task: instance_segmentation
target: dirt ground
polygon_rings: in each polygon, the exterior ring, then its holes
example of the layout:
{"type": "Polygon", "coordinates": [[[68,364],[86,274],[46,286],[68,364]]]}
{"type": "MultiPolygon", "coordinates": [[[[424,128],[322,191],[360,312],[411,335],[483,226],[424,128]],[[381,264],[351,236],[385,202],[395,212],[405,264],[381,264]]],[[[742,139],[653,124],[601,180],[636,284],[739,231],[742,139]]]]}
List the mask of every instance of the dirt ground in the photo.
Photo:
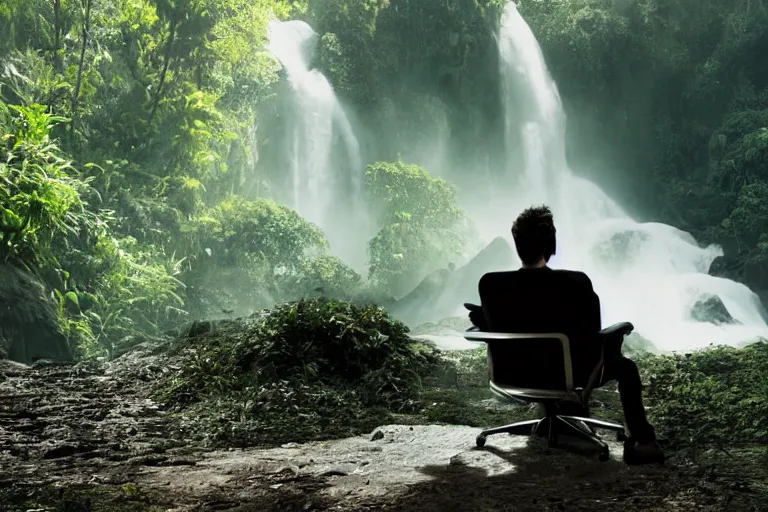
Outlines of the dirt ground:
{"type": "Polygon", "coordinates": [[[600,463],[593,457],[548,449],[537,440],[511,436],[492,436],[483,450],[473,447],[478,428],[442,425],[388,425],[364,436],[334,441],[290,445],[268,449],[211,450],[189,441],[182,424],[147,398],[151,385],[173,362],[137,351],[108,364],[46,365],[31,368],[0,361],[0,510],[14,511],[215,511],[298,511],[321,510],[356,511],[595,511],[768,511],[768,457],[759,451],[719,452],[702,455],[696,464],[673,454],[666,466],[630,468],[620,462],[621,448],[612,443],[612,460],[600,463]]]}

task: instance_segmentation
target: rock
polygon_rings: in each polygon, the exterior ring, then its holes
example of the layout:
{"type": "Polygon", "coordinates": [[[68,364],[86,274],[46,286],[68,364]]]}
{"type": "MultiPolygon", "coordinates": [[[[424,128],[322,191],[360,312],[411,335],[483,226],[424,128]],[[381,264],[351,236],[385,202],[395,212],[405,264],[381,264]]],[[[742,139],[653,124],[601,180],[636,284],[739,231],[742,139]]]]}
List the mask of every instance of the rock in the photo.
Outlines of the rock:
{"type": "Polygon", "coordinates": [[[213,329],[213,324],[209,321],[195,321],[191,325],[187,334],[188,337],[196,337],[205,335],[210,333],[213,329]]]}
{"type": "Polygon", "coordinates": [[[691,310],[691,316],[695,321],[711,323],[716,325],[729,324],[737,324],[738,322],[733,318],[720,298],[715,295],[705,295],[696,302],[691,310]]]}
{"type": "Polygon", "coordinates": [[[61,330],[58,318],[57,306],[47,294],[43,285],[29,273],[9,264],[0,264],[0,347],[10,360],[28,364],[42,359],[56,361],[70,361],[74,358],[68,342],[61,330]]]}
{"type": "Polygon", "coordinates": [[[354,472],[354,466],[351,470],[341,466],[339,466],[328,470],[324,472],[320,473],[320,476],[346,476],[353,472],[354,472]]]}
{"type": "Polygon", "coordinates": [[[13,361],[0,359],[0,374],[8,377],[21,375],[21,374],[30,369],[31,368],[27,365],[13,361]]]}
{"type": "Polygon", "coordinates": [[[447,335],[465,331],[473,325],[467,316],[456,316],[458,317],[445,318],[436,323],[432,322],[425,323],[417,326],[411,330],[411,334],[414,336],[429,334],[427,335],[447,335]]]}
{"type": "Polygon", "coordinates": [[[438,321],[461,313],[462,304],[466,302],[479,303],[478,282],[485,273],[492,271],[507,270],[513,267],[514,255],[511,246],[504,238],[498,237],[464,266],[452,272],[446,269],[439,270],[429,275],[410,292],[389,307],[390,313],[397,318],[409,325],[438,321]]]}
{"type": "Polygon", "coordinates": [[[649,340],[643,337],[637,333],[633,332],[626,336],[623,346],[623,353],[627,356],[632,357],[641,355],[647,353],[658,355],[662,352],[649,340]]]}
{"type": "MultiPolygon", "coordinates": [[[[542,453],[547,442],[534,440],[524,436],[501,435],[490,437],[484,451],[475,448],[475,439],[480,429],[462,426],[418,425],[384,425],[375,430],[384,436],[382,441],[371,446],[371,434],[347,439],[304,444],[298,449],[245,449],[235,457],[220,451],[207,454],[197,467],[202,468],[213,467],[231,469],[237,474],[245,470],[255,474],[272,474],[276,469],[284,467],[284,460],[308,459],[312,462],[302,468],[301,477],[334,477],[325,481],[327,496],[345,496],[352,492],[359,499],[372,499],[408,491],[412,485],[434,481],[433,472],[444,471],[446,480],[459,469],[475,475],[484,481],[509,474],[511,478],[523,468],[532,467],[560,474],[562,466],[579,467],[578,472],[594,479],[601,475],[614,478],[618,467],[613,463],[601,463],[594,458],[558,449],[552,457],[542,453]]],[[[621,445],[607,438],[613,459],[621,458],[621,445]]],[[[489,507],[472,510],[499,510],[505,507],[489,507]]],[[[529,485],[536,486],[541,484],[533,478],[529,485]]]]}
{"type": "Polygon", "coordinates": [[[62,444],[45,451],[43,454],[43,459],[57,459],[62,458],[69,457],[79,452],[80,451],[85,451],[80,449],[75,445],[71,444],[62,444]]]}

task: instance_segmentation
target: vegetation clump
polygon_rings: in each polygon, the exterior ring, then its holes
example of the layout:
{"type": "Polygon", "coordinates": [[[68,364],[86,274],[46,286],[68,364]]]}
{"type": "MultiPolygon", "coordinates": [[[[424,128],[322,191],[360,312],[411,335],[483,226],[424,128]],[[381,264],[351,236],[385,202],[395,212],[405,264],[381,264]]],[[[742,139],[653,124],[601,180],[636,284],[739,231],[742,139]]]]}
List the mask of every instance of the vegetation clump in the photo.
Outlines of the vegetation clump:
{"type": "Polygon", "coordinates": [[[162,383],[157,394],[158,398],[195,418],[196,427],[212,442],[225,441],[238,445],[266,444],[349,435],[374,428],[391,413],[413,409],[422,387],[422,379],[433,373],[438,363],[436,351],[408,336],[408,327],[392,318],[380,307],[326,299],[313,299],[287,303],[251,318],[193,329],[179,343],[189,356],[182,368],[162,383]]]}
{"type": "Polygon", "coordinates": [[[649,413],[660,434],[670,447],[685,449],[695,454],[696,450],[708,447],[720,448],[767,445],[768,436],[768,342],[761,341],[741,349],[730,347],[716,347],[691,354],[668,356],[643,356],[638,363],[645,374],[646,396],[649,406],[649,413]]]}
{"type": "Polygon", "coordinates": [[[457,207],[455,187],[442,178],[435,178],[424,169],[416,165],[408,165],[401,162],[379,162],[368,167],[365,176],[370,202],[377,211],[379,229],[368,243],[370,258],[369,275],[374,283],[396,296],[402,296],[429,273],[444,267],[461,256],[465,241],[465,213],[457,207]]]}

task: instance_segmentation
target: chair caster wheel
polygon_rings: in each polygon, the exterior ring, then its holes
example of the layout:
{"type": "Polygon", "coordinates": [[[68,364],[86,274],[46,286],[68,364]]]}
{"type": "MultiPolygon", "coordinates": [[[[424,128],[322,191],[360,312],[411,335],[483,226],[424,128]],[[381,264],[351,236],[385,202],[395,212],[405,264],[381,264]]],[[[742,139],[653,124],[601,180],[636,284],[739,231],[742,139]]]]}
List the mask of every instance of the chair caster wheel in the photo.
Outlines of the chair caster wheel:
{"type": "Polygon", "coordinates": [[[476,446],[479,448],[485,447],[484,446],[486,442],[486,438],[483,436],[477,436],[476,441],[476,446]]]}
{"type": "Polygon", "coordinates": [[[610,457],[609,452],[608,450],[601,450],[598,457],[599,461],[603,462],[608,461],[610,457]]]}
{"type": "Polygon", "coordinates": [[[625,432],[617,432],[616,436],[616,440],[619,442],[623,442],[627,440],[627,436],[625,432]]]}

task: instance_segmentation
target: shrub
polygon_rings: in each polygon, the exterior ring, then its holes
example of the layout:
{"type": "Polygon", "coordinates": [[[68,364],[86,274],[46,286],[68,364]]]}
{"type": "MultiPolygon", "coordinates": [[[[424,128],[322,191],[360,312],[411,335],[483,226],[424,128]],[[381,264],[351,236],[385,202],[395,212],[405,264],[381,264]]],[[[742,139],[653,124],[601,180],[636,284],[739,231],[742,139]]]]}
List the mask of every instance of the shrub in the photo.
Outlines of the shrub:
{"type": "Polygon", "coordinates": [[[351,418],[374,414],[376,410],[396,411],[408,408],[422,389],[422,379],[433,371],[438,361],[435,350],[410,338],[406,325],[390,318],[382,308],[326,299],[314,299],[282,304],[259,318],[227,322],[212,330],[192,329],[179,345],[190,349],[190,357],[182,369],[164,381],[157,396],[166,403],[184,408],[192,406],[195,413],[213,422],[218,438],[227,437],[230,442],[236,425],[251,433],[250,443],[296,439],[296,429],[302,429],[302,438],[322,437],[359,428],[360,422],[351,418]],[[295,425],[297,416],[303,418],[301,426],[295,425]]]}
{"type": "Polygon", "coordinates": [[[240,196],[232,195],[203,212],[184,225],[183,251],[186,256],[183,280],[188,286],[188,307],[193,314],[206,317],[224,309],[245,316],[257,308],[269,307],[286,296],[278,283],[285,276],[296,276],[305,266],[308,259],[325,253],[328,244],[322,232],[313,224],[300,217],[295,211],[267,199],[248,200],[240,196]]]}
{"type": "Polygon", "coordinates": [[[719,347],[687,355],[657,357],[648,355],[638,361],[647,379],[646,395],[649,406],[649,413],[661,437],[672,446],[693,449],[709,444],[722,447],[743,444],[766,444],[768,438],[768,342],[759,342],[742,349],[719,347]]]}
{"type": "Polygon", "coordinates": [[[167,262],[156,248],[139,246],[133,238],[116,238],[111,228],[115,222],[111,212],[95,208],[89,200],[98,200],[98,196],[82,173],[72,166],[52,136],[53,127],[67,120],[53,115],[42,105],[14,106],[0,102],[0,243],[0,259],[24,266],[40,276],[58,302],[61,328],[81,355],[95,355],[114,348],[114,341],[126,335],[162,329],[182,315],[182,301],[178,293],[182,286],[173,276],[172,262],[167,262]]]}
{"type": "Polygon", "coordinates": [[[46,108],[40,105],[25,107],[9,105],[0,102],[0,243],[0,255],[4,260],[35,267],[46,266],[53,267],[59,264],[53,245],[60,240],[76,236],[81,230],[94,229],[101,219],[87,211],[81,197],[87,186],[67,160],[50,136],[53,127],[66,120],[47,113],[46,108]]]}

